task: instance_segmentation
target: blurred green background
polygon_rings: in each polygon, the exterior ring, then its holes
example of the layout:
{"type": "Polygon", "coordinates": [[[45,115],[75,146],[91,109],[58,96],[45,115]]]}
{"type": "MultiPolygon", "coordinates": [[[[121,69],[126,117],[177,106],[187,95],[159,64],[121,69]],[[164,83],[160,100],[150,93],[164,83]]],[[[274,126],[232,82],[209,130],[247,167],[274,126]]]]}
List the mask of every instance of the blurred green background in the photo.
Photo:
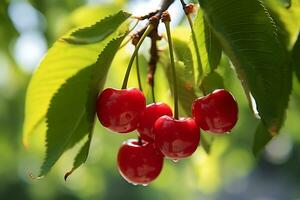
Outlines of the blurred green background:
{"type": "MultiPolygon", "coordinates": [[[[76,27],[89,24],[105,16],[122,8],[138,15],[154,10],[160,3],[156,0],[138,0],[134,1],[118,0],[54,0],[0,0],[0,199],[21,200],[36,200],[101,199],[105,200],[130,199],[152,199],[230,200],[300,200],[300,85],[295,78],[286,123],[279,136],[269,143],[259,157],[255,158],[252,153],[252,146],[255,129],[258,122],[249,110],[247,101],[236,75],[225,56],[218,70],[225,78],[225,87],[234,94],[238,102],[240,111],[238,124],[229,135],[215,137],[209,156],[200,148],[189,158],[175,163],[166,159],[163,171],[157,180],[148,186],[134,186],[129,184],[119,175],[116,165],[116,154],[121,143],[128,138],[136,137],[135,132],[125,136],[112,134],[105,130],[97,123],[88,161],[65,182],[63,178],[64,173],[71,168],[75,150],[66,153],[46,178],[39,180],[34,180],[28,177],[30,173],[37,174],[43,158],[44,149],[43,144],[43,136],[37,134],[29,149],[25,149],[22,144],[22,126],[24,114],[24,102],[27,85],[34,70],[43,56],[56,39],[70,29],[76,27]]],[[[121,85],[123,74],[130,56],[131,48],[124,48],[116,57],[109,75],[107,85],[117,87],[121,85]]],[[[157,83],[156,91],[158,100],[170,102],[170,94],[163,70],[159,68],[157,72],[157,83]]],[[[171,14],[175,18],[172,22],[173,26],[186,23],[182,14],[178,12],[180,5],[178,0],[170,9],[171,14]]],[[[130,85],[136,86],[136,79],[131,76],[130,85]]],[[[143,73],[145,77],[147,69],[143,68],[143,73]]],[[[144,46],[144,52],[148,51],[144,46]]]]}

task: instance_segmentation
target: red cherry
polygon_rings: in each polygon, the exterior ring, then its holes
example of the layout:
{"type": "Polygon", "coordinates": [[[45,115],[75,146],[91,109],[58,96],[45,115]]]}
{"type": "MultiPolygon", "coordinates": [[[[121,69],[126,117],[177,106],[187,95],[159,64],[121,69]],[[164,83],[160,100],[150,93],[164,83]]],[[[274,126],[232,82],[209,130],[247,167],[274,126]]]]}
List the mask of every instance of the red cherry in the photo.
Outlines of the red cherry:
{"type": "Polygon", "coordinates": [[[200,130],[197,125],[193,118],[182,118],[177,120],[172,117],[167,116],[163,116],[156,120],[154,127],[155,141],[163,154],[167,157],[171,159],[176,160],[190,156],[197,148],[199,144],[200,140],[200,130]]]}
{"type": "Polygon", "coordinates": [[[147,104],[146,108],[142,114],[140,118],[139,124],[137,129],[141,137],[141,139],[148,141],[154,141],[154,137],[153,128],[155,121],[160,117],[164,115],[173,116],[171,108],[166,104],[164,103],[153,103],[148,105],[147,104]]]}
{"type": "Polygon", "coordinates": [[[130,89],[121,89],[121,90],[110,88],[106,88],[99,96],[97,102],[97,113],[99,120],[103,126],[108,128],[113,131],[121,133],[127,133],[132,131],[136,129],[141,114],[145,108],[146,104],[145,98],[143,94],[140,90],[134,88],[130,89]]]}
{"type": "Polygon", "coordinates": [[[148,184],[158,177],[162,169],[163,165],[163,156],[154,143],[150,143],[143,140],[139,141],[135,139],[130,139],[123,143],[123,144],[119,150],[118,155],[118,168],[121,175],[126,180],[130,183],[137,184],[144,184],[144,185],[148,184]]]}
{"type": "Polygon", "coordinates": [[[205,130],[216,133],[224,133],[229,131],[233,128],[237,121],[238,115],[238,107],[237,103],[232,95],[227,91],[223,89],[219,89],[214,91],[210,94],[204,97],[199,98],[194,101],[192,108],[192,112],[196,122],[203,130],[205,130]]]}

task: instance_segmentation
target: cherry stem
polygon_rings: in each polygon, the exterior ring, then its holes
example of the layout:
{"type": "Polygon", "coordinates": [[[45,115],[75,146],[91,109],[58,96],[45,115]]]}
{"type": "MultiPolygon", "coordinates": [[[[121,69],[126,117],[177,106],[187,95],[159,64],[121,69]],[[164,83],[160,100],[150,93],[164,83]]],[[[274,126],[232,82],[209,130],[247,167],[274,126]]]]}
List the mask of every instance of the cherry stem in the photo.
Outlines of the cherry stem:
{"type": "Polygon", "coordinates": [[[200,88],[202,91],[204,96],[205,95],[206,96],[208,94],[204,87],[202,85],[201,83],[200,88]]]}
{"type": "Polygon", "coordinates": [[[200,76],[203,73],[202,68],[201,58],[199,50],[198,41],[197,43],[196,35],[194,29],[193,23],[190,13],[189,13],[186,11],[187,5],[184,1],[185,0],[180,0],[181,3],[188,21],[191,31],[193,43],[196,53],[196,57],[198,65],[200,76]]]}
{"type": "Polygon", "coordinates": [[[140,91],[143,91],[142,86],[140,74],[139,59],[138,53],[136,56],[136,60],[135,58],[136,62],[136,68],[138,83],[140,91]]]}
{"type": "Polygon", "coordinates": [[[198,63],[199,69],[200,70],[199,73],[202,74],[202,66],[200,54],[199,49],[198,43],[196,38],[196,34],[195,33],[193,24],[190,14],[188,14],[186,15],[191,29],[192,37],[193,42],[196,53],[196,58],[198,63]]]}
{"type": "MultiPolygon", "coordinates": [[[[124,47],[132,40],[132,36],[130,37],[124,42],[123,42],[119,48],[120,49],[122,49],[124,47]]],[[[137,20],[135,24],[133,26],[128,32],[129,33],[131,33],[137,26],[140,21],[141,20],[137,20]]]]}
{"type": "Polygon", "coordinates": [[[128,32],[130,33],[131,32],[136,28],[140,21],[138,18],[137,20],[132,27],[128,32]]]}
{"type": "Polygon", "coordinates": [[[154,28],[152,24],[150,24],[147,28],[145,32],[143,34],[136,46],[132,56],[131,57],[126,71],[122,86],[122,89],[126,89],[127,88],[127,84],[129,79],[130,72],[135,58],[137,54],[140,47],[144,40],[149,34],[153,29],[154,28]]]}
{"type": "Polygon", "coordinates": [[[121,45],[119,48],[119,50],[125,47],[132,39],[130,36],[126,41],[122,44],[121,45]]]}
{"type": "Polygon", "coordinates": [[[152,100],[154,104],[156,102],[155,95],[155,93],[154,84],[152,85],[151,86],[152,100]]]}
{"type": "Polygon", "coordinates": [[[142,137],[138,136],[138,143],[141,147],[143,143],[141,138],[142,137]]]}
{"type": "Polygon", "coordinates": [[[178,119],[178,97],[177,80],[176,75],[175,62],[173,50],[173,45],[171,36],[170,25],[170,21],[166,20],[162,21],[164,22],[167,34],[168,41],[169,47],[170,56],[171,60],[171,65],[173,81],[174,100],[174,115],[175,119],[178,119]]]}

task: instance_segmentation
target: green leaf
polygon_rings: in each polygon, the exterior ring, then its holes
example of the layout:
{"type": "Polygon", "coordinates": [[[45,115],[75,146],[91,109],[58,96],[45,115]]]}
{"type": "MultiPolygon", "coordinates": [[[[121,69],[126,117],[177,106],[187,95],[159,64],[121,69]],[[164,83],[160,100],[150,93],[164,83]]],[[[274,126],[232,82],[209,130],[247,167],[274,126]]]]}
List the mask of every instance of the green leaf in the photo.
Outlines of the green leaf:
{"type": "MultiPolygon", "coordinates": [[[[174,48],[176,56],[178,60],[175,64],[176,69],[177,81],[178,94],[179,102],[180,107],[186,116],[191,116],[191,110],[193,102],[197,97],[194,85],[192,80],[193,80],[190,73],[192,72],[191,66],[193,65],[191,61],[192,57],[190,53],[191,52],[190,48],[188,44],[188,40],[183,39],[182,35],[188,35],[189,32],[185,29],[179,28],[176,28],[172,34],[174,44],[174,48]],[[185,64],[190,65],[185,67],[185,64]]],[[[164,51],[161,55],[161,64],[164,68],[167,79],[171,89],[172,95],[174,92],[172,86],[173,81],[173,77],[169,76],[171,72],[171,66],[169,58],[168,60],[169,51],[164,51]]],[[[210,152],[211,141],[202,133],[200,143],[206,153],[210,152]]],[[[183,115],[181,112],[180,114],[182,117],[183,115]]]]}
{"type": "Polygon", "coordinates": [[[285,48],[281,44],[278,39],[276,26],[266,9],[259,0],[229,0],[225,1],[221,0],[199,0],[201,6],[204,12],[204,15],[213,31],[217,37],[226,54],[228,55],[235,67],[239,77],[246,91],[250,91],[256,102],[258,111],[263,123],[268,130],[274,134],[278,132],[283,123],[291,89],[291,72],[290,65],[285,48]]]}
{"type": "Polygon", "coordinates": [[[253,146],[253,150],[252,148],[254,155],[256,155],[256,157],[259,153],[272,138],[272,135],[266,128],[261,121],[257,127],[255,134],[253,146]]]}
{"type": "MultiPolygon", "coordinates": [[[[115,30],[113,33],[101,41],[93,44],[77,45],[68,43],[63,40],[58,40],[48,52],[33,75],[28,87],[26,96],[25,115],[23,141],[25,146],[29,146],[29,137],[45,118],[50,102],[54,95],[58,90],[68,79],[72,77],[80,71],[88,66],[90,66],[97,61],[98,55],[111,40],[121,34],[117,29],[120,25],[117,23],[111,23],[112,27],[114,26],[115,30]]],[[[103,27],[93,26],[88,28],[89,30],[93,29],[100,34],[104,31],[103,27]]],[[[121,16],[120,17],[125,21],[125,17],[121,16]]],[[[118,21],[120,19],[113,18],[118,21]]],[[[64,36],[65,39],[68,36],[64,36]]]]}
{"type": "MultiPolygon", "coordinates": [[[[186,35],[190,32],[186,29],[178,28],[174,30],[174,34],[172,31],[172,38],[174,45],[174,49],[176,56],[178,60],[175,62],[175,66],[177,79],[177,86],[179,102],[180,105],[186,115],[191,115],[191,108],[193,101],[197,98],[194,85],[193,76],[192,60],[191,51],[188,45],[188,40],[181,36],[186,35]]],[[[171,74],[171,65],[170,60],[168,56],[169,55],[168,51],[164,51],[161,55],[161,61],[165,71],[167,79],[171,89],[172,94],[174,93],[172,85],[173,81],[173,77],[168,75],[171,74]]]]}
{"type": "Polygon", "coordinates": [[[92,133],[90,133],[88,138],[87,140],[82,147],[76,156],[74,160],[73,166],[71,170],[65,174],[64,178],[66,181],[68,177],[78,168],[84,163],[85,163],[88,157],[91,141],[92,137],[92,133]]]}
{"type": "MultiPolygon", "coordinates": [[[[52,98],[50,106],[46,116],[47,120],[46,151],[46,156],[42,166],[39,176],[43,176],[49,172],[51,168],[65,151],[81,140],[85,135],[93,133],[92,132],[94,121],[96,100],[98,92],[103,88],[108,70],[116,52],[118,51],[120,45],[124,38],[124,35],[111,41],[105,48],[100,55],[96,63],[81,70],[74,76],[69,79],[65,83],[52,98]]],[[[83,151],[85,152],[80,152],[76,162],[75,161],[74,169],[78,167],[77,165],[84,162],[83,158],[87,157],[88,150],[83,151]]],[[[85,150],[88,147],[84,147],[85,150]]]]}
{"type": "Polygon", "coordinates": [[[70,35],[62,39],[70,43],[77,44],[88,44],[95,43],[101,41],[107,37],[111,34],[126,20],[131,16],[130,14],[122,11],[121,11],[116,14],[108,17],[107,17],[100,21],[96,23],[92,26],[83,28],[84,29],[79,29],[71,33],[70,35]]]}
{"type": "MultiPolygon", "coordinates": [[[[204,77],[211,72],[216,69],[219,64],[220,63],[222,50],[218,40],[208,24],[206,19],[204,18],[203,13],[200,9],[199,10],[196,17],[194,22],[194,26],[196,37],[196,38],[201,56],[202,70],[203,71],[202,75],[198,77],[198,79],[197,84],[201,83],[202,78],[204,77]]],[[[195,54],[195,51],[192,52],[195,54]]]]}
{"type": "Polygon", "coordinates": [[[292,51],[293,67],[298,80],[300,83],[300,58],[299,60],[300,52],[300,33],[299,33],[297,41],[292,51]]]}
{"type": "Polygon", "coordinates": [[[300,1],[298,0],[294,0],[292,3],[290,8],[288,10],[286,7],[282,2],[271,0],[264,0],[268,9],[271,11],[271,16],[275,19],[279,26],[278,30],[280,35],[280,39],[284,41],[286,45],[289,50],[293,47],[297,39],[298,34],[300,30],[300,1]]]}
{"type": "MultiPolygon", "coordinates": [[[[177,84],[179,103],[180,107],[186,116],[191,116],[191,110],[193,102],[197,97],[193,84],[191,84],[189,76],[186,76],[184,63],[181,61],[176,61],[175,65],[176,67],[177,84]]],[[[162,58],[161,60],[165,62],[160,66],[164,68],[169,85],[172,86],[173,81],[173,77],[169,76],[171,72],[171,65],[169,59],[167,59],[168,51],[166,51],[161,54],[162,58]]],[[[209,153],[210,151],[211,142],[206,136],[202,134],[200,142],[202,146],[206,153],[209,153]]],[[[172,94],[174,94],[173,88],[171,87],[170,86],[172,94]]],[[[180,115],[183,116],[182,112],[180,115]]],[[[175,41],[174,44],[176,43],[175,41]]]]}
{"type": "MultiPolygon", "coordinates": [[[[180,105],[186,115],[191,116],[191,109],[193,101],[197,98],[194,88],[189,79],[186,75],[185,77],[185,67],[183,63],[184,62],[178,61],[174,64],[176,65],[177,85],[178,94],[179,102],[180,105]]],[[[170,76],[168,76],[168,79],[170,86],[173,81],[173,78],[170,76]]],[[[172,73],[171,72],[171,67],[169,64],[168,70],[168,74],[172,73]]],[[[173,89],[172,92],[173,94],[173,89]]]]}
{"type": "Polygon", "coordinates": [[[104,4],[96,5],[94,4],[90,5],[90,4],[83,6],[73,11],[68,18],[68,19],[67,23],[68,27],[77,27],[90,26],[94,24],[98,21],[105,17],[110,15],[111,13],[115,13],[119,11],[122,7],[116,4],[117,3],[113,3],[111,4],[104,4]]]}
{"type": "Polygon", "coordinates": [[[177,28],[172,31],[172,37],[174,45],[174,49],[176,56],[178,60],[184,63],[184,75],[186,78],[186,79],[190,81],[190,84],[194,84],[195,83],[194,74],[194,70],[192,53],[191,48],[189,45],[189,41],[188,37],[181,37],[184,35],[188,35],[191,33],[190,32],[187,28],[179,27],[181,28],[177,28]]]}
{"type": "Polygon", "coordinates": [[[202,91],[205,95],[212,92],[216,89],[220,89],[224,88],[224,82],[222,76],[220,75],[216,72],[212,72],[206,76],[203,80],[200,87],[202,91]]]}

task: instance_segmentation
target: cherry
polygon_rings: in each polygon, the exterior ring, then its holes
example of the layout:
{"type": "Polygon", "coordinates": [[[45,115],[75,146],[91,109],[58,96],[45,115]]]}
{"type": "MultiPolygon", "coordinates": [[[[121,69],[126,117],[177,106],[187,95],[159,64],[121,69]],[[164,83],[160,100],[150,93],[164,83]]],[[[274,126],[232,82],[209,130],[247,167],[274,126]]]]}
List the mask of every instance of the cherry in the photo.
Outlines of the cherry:
{"type": "Polygon", "coordinates": [[[197,148],[200,141],[200,130],[197,125],[193,118],[187,118],[175,119],[169,116],[163,116],[156,120],[154,127],[155,141],[163,154],[168,158],[176,160],[187,157],[194,153],[197,148]]]}
{"type": "Polygon", "coordinates": [[[173,116],[171,108],[166,104],[164,103],[153,103],[148,105],[147,104],[146,108],[142,114],[140,118],[139,124],[137,129],[141,137],[141,139],[148,141],[154,141],[154,137],[153,128],[155,121],[160,117],[164,115],[173,116]]]}
{"type": "Polygon", "coordinates": [[[108,128],[113,131],[121,133],[127,133],[132,131],[136,129],[141,114],[145,108],[146,104],[145,98],[143,94],[140,90],[134,88],[130,89],[121,89],[121,90],[110,88],[106,88],[99,96],[97,102],[97,113],[99,120],[103,126],[108,128]]]}
{"type": "Polygon", "coordinates": [[[163,156],[159,150],[154,143],[147,142],[142,140],[130,139],[123,143],[118,153],[118,168],[120,173],[124,179],[133,184],[141,184],[146,185],[153,181],[153,180],[157,178],[161,171],[163,166],[163,156]]]}
{"type": "Polygon", "coordinates": [[[199,98],[195,100],[192,106],[192,112],[196,122],[203,130],[209,131],[215,133],[222,133],[229,132],[233,128],[237,121],[238,115],[238,106],[233,96],[227,91],[223,89],[218,89],[206,96],[199,98]]]}

